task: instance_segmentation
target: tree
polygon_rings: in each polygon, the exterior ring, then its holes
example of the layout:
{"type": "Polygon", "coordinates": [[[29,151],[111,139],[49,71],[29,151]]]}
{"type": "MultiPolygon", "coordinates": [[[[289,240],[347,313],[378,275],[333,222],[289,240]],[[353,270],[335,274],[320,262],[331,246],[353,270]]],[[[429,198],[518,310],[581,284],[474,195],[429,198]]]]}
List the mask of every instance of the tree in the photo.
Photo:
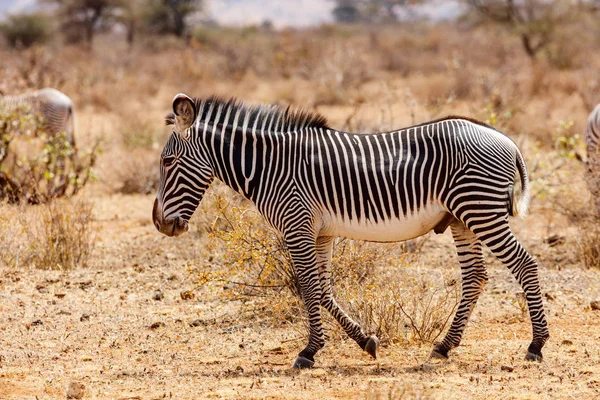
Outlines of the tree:
{"type": "Polygon", "coordinates": [[[467,4],[478,13],[481,18],[504,25],[510,30],[519,35],[524,50],[531,59],[536,59],[537,54],[550,43],[558,26],[569,18],[574,8],[569,0],[467,0],[467,4]]]}
{"type": "Polygon", "coordinates": [[[53,31],[52,22],[47,14],[39,13],[33,13],[31,14],[18,14],[8,15],[5,22],[0,24],[0,31],[5,37],[9,45],[13,47],[29,47],[38,43],[45,43],[52,37],[53,31]]]}
{"type": "Polygon", "coordinates": [[[61,27],[63,31],[67,36],[68,40],[75,42],[83,40],[91,47],[94,35],[99,29],[107,28],[113,24],[118,16],[120,7],[128,1],[124,0],[41,0],[45,3],[54,5],[58,16],[61,21],[61,27]]]}
{"type": "Polygon", "coordinates": [[[175,35],[181,37],[186,33],[187,29],[188,17],[202,9],[203,4],[203,0],[150,0],[147,17],[147,23],[151,30],[161,34],[170,33],[175,35]]]}
{"type": "Polygon", "coordinates": [[[347,23],[362,22],[378,23],[387,22],[396,22],[398,19],[398,10],[409,5],[422,2],[422,0],[335,0],[336,6],[332,11],[337,22],[347,23]]]}

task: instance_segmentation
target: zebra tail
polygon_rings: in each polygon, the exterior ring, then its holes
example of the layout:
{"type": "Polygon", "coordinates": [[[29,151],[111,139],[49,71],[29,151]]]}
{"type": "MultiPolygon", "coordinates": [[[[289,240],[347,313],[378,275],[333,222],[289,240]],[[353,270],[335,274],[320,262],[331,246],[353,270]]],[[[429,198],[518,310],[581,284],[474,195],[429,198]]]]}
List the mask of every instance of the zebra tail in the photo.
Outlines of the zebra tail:
{"type": "Polygon", "coordinates": [[[516,216],[525,217],[528,211],[530,200],[530,191],[528,174],[525,162],[519,150],[516,151],[516,165],[519,175],[521,183],[521,197],[516,202],[514,191],[511,189],[510,198],[511,216],[516,216]]]}

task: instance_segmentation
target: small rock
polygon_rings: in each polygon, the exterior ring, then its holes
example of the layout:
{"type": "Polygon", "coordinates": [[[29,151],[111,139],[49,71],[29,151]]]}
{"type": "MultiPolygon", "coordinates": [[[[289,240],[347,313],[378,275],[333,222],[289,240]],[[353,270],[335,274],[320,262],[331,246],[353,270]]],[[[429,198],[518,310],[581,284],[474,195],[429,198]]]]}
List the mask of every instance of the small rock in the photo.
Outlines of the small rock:
{"type": "Polygon", "coordinates": [[[160,289],[153,294],[152,299],[158,301],[160,301],[164,299],[164,295],[160,289]]]}
{"type": "Polygon", "coordinates": [[[592,310],[600,310],[600,300],[590,301],[590,306],[592,310]]]}
{"type": "Polygon", "coordinates": [[[557,298],[556,297],[550,293],[545,293],[544,295],[548,300],[553,301],[557,298]]]}
{"type": "Polygon", "coordinates": [[[165,326],[165,324],[166,323],[158,321],[160,322],[156,322],[150,325],[149,328],[150,329],[154,330],[165,326]]]}
{"type": "Polygon", "coordinates": [[[192,327],[194,327],[203,326],[207,324],[202,320],[200,319],[196,319],[191,322],[188,324],[192,327]]]}
{"type": "Polygon", "coordinates": [[[36,288],[40,293],[48,293],[48,289],[47,289],[46,285],[42,284],[38,284],[37,283],[36,288]]]}
{"type": "Polygon", "coordinates": [[[193,300],[195,297],[195,295],[193,291],[189,290],[188,291],[184,291],[180,292],[180,296],[182,300],[193,300]]]}
{"type": "Polygon", "coordinates": [[[71,313],[67,311],[63,310],[61,310],[56,314],[59,315],[71,315],[71,313]]]}
{"type": "Polygon", "coordinates": [[[81,383],[77,382],[71,382],[68,387],[66,394],[67,399],[81,399],[84,397],[85,393],[85,387],[86,386],[81,383]]]}
{"type": "Polygon", "coordinates": [[[236,372],[237,371],[241,374],[243,374],[244,370],[242,366],[238,365],[236,368],[236,372]]]}
{"type": "Polygon", "coordinates": [[[66,294],[64,293],[55,293],[55,297],[60,298],[64,298],[66,294]]]}
{"type": "Polygon", "coordinates": [[[86,321],[88,321],[90,319],[90,315],[85,313],[80,316],[80,320],[81,322],[86,321]]]}
{"type": "Polygon", "coordinates": [[[514,371],[514,367],[505,365],[502,365],[501,368],[502,371],[512,372],[514,371]]]}
{"type": "Polygon", "coordinates": [[[573,342],[570,340],[566,339],[562,341],[561,344],[564,345],[573,345],[573,342]]]}
{"type": "Polygon", "coordinates": [[[30,323],[30,326],[38,326],[43,325],[43,321],[39,319],[37,320],[35,320],[30,323]]]}

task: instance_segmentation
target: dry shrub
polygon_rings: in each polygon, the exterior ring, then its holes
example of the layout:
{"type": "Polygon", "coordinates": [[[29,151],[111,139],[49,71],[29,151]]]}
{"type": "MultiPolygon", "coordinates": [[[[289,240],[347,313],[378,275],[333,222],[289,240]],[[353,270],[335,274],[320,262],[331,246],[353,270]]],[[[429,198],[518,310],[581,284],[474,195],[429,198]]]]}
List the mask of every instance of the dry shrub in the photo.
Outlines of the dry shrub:
{"type": "Polygon", "coordinates": [[[68,141],[64,132],[56,136],[47,135],[43,128],[43,120],[26,108],[13,111],[0,109],[0,136],[3,140],[0,144],[0,199],[7,200],[12,203],[17,203],[23,201],[33,204],[43,203],[59,197],[70,197],[76,194],[94,175],[92,170],[99,152],[99,142],[98,140],[88,152],[82,154],[68,141]]]}
{"type": "Polygon", "coordinates": [[[126,160],[120,163],[119,168],[116,172],[116,181],[121,183],[117,190],[118,192],[124,194],[151,194],[157,190],[160,179],[158,165],[158,159],[155,152],[139,149],[131,150],[126,160]]]}
{"type": "Polygon", "coordinates": [[[357,95],[357,89],[369,79],[371,66],[368,60],[363,54],[347,44],[336,44],[326,52],[327,56],[322,58],[312,71],[310,79],[317,83],[315,98],[313,102],[314,106],[324,105],[347,104],[351,99],[357,95]]]}
{"type": "Polygon", "coordinates": [[[31,267],[43,269],[71,269],[82,266],[86,266],[93,250],[96,236],[96,228],[94,224],[93,208],[91,203],[83,200],[71,201],[61,201],[58,200],[32,208],[27,208],[23,206],[4,206],[0,223],[0,259],[7,265],[13,267],[31,267]]]}
{"type": "Polygon", "coordinates": [[[359,285],[354,284],[350,279],[340,285],[340,299],[349,299],[345,308],[361,325],[366,331],[376,333],[383,343],[434,343],[446,329],[459,302],[460,290],[455,278],[441,274],[433,275],[420,273],[416,276],[412,276],[407,269],[411,257],[400,258],[399,268],[379,269],[377,275],[370,276],[368,280],[359,285]]]}
{"type": "Polygon", "coordinates": [[[580,237],[580,245],[583,261],[588,268],[600,268],[600,151],[590,155],[588,161],[588,170],[586,174],[586,179],[589,190],[591,194],[590,207],[590,211],[579,225],[580,237]]]}
{"type": "MultiPolygon", "coordinates": [[[[332,263],[332,282],[339,302],[367,331],[376,333],[385,342],[433,342],[445,329],[458,303],[458,292],[456,280],[438,275],[436,279],[410,276],[404,269],[415,263],[415,256],[404,253],[399,255],[392,249],[405,247],[397,244],[378,244],[341,239],[335,242],[332,263]],[[397,268],[389,266],[399,264],[397,268]]],[[[200,284],[219,282],[232,289],[225,293],[236,299],[253,299],[252,304],[275,321],[293,321],[299,317],[300,298],[297,281],[287,249],[281,237],[272,229],[268,227],[257,211],[248,208],[247,202],[236,200],[230,201],[221,193],[213,192],[207,195],[209,215],[203,218],[211,221],[209,232],[213,239],[213,250],[220,253],[215,259],[219,260],[220,266],[208,265],[197,277],[200,284]]],[[[327,323],[340,335],[342,329],[326,314],[327,323]]]]}

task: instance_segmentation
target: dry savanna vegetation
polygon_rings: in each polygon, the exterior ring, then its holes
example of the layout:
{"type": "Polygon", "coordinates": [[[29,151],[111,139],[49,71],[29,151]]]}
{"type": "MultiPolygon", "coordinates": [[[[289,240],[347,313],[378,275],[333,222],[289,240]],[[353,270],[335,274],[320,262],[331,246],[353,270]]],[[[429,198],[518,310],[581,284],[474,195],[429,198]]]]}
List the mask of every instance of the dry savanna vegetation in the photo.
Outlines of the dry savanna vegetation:
{"type": "MultiPolygon", "coordinates": [[[[600,100],[600,18],[591,11],[559,21],[544,47],[529,55],[519,31],[493,21],[465,17],[453,22],[332,25],[302,29],[196,27],[184,38],[150,32],[129,43],[121,31],[96,33],[92,45],[50,40],[24,48],[0,47],[0,90],[6,94],[52,86],[71,96],[77,108],[76,139],[87,168],[76,193],[35,202],[2,200],[0,216],[0,399],[66,398],[105,399],[211,398],[272,399],[587,398],[600,398],[600,223],[592,188],[600,186],[600,179],[587,171],[583,133],[590,108],[600,100]],[[508,271],[486,251],[489,280],[459,346],[447,362],[427,359],[433,343],[442,339],[460,298],[460,272],[450,233],[429,235],[401,244],[380,244],[338,240],[334,249],[334,286],[340,305],[369,332],[382,339],[377,361],[361,351],[328,315],[324,317],[328,341],[312,370],[294,371],[289,366],[307,339],[307,325],[285,245],[247,201],[217,182],[207,193],[186,235],[174,239],[159,234],[151,222],[151,211],[158,180],[158,157],[170,129],[163,122],[176,92],[196,96],[219,94],[256,102],[291,104],[319,111],[337,129],[367,133],[398,128],[447,115],[465,115],[494,125],[518,143],[527,162],[533,186],[530,216],[512,221],[513,232],[540,263],[540,275],[551,335],[542,364],[523,361],[532,332],[522,291],[508,271]]],[[[15,177],[38,159],[11,142],[12,162],[0,164],[3,176],[15,177]]],[[[36,182],[50,180],[42,173],[36,182]]]]}

